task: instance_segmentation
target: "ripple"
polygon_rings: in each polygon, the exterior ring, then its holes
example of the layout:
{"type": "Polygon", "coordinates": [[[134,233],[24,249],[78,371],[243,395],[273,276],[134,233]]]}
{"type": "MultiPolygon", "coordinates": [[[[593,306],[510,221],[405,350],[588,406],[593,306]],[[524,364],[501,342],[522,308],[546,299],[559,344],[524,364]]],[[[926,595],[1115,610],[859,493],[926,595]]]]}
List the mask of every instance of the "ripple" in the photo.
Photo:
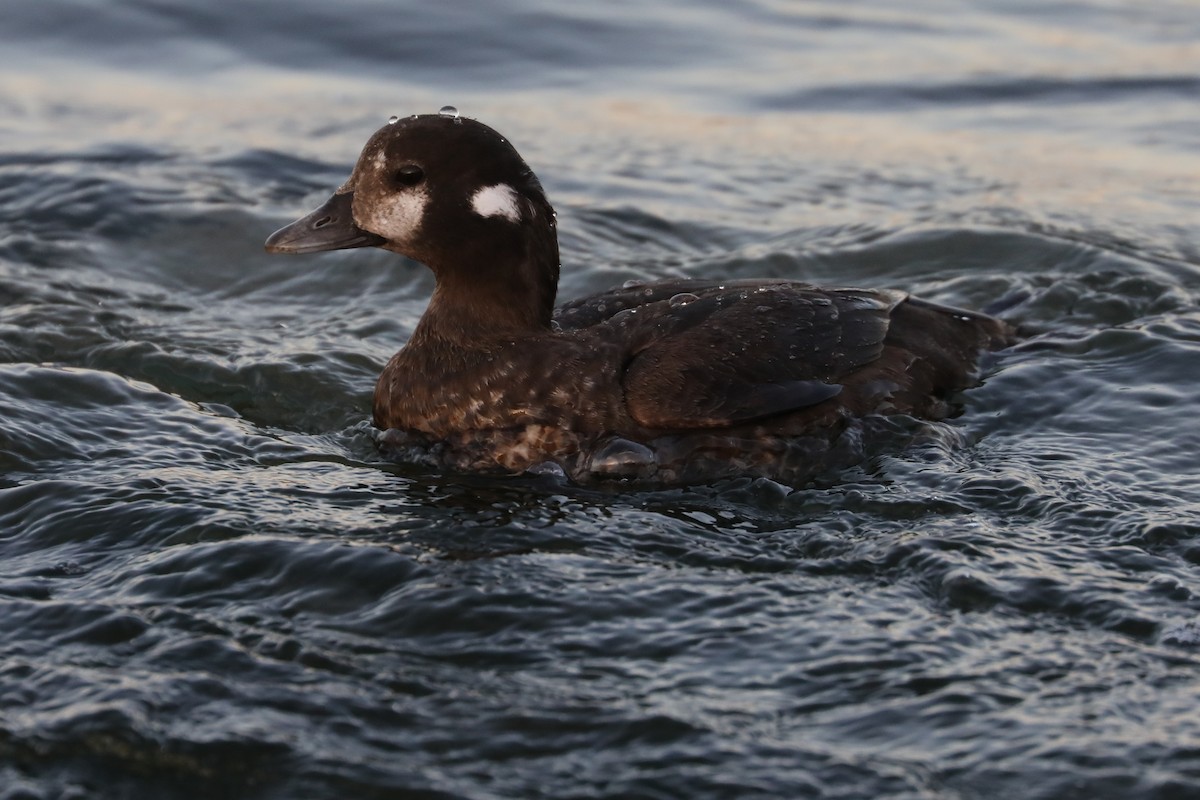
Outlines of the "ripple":
{"type": "Polygon", "coordinates": [[[939,6],[680,3],[564,10],[547,2],[441,4],[413,14],[380,15],[380,3],[197,6],[127,2],[98,17],[69,4],[14,0],[3,31],[5,143],[0,162],[0,609],[0,778],[4,797],[811,797],[1193,797],[1200,782],[1197,476],[1197,315],[1195,14],[1178,4],[1057,3],[946,14],[939,6]],[[747,479],[665,491],[581,488],[548,476],[497,480],[384,463],[366,419],[378,370],[411,333],[433,289],[430,272],[379,250],[279,260],[261,252],[263,237],[345,180],[363,135],[392,115],[450,104],[497,125],[532,163],[560,211],[565,299],[632,280],[759,277],[899,288],[945,303],[996,309],[1024,330],[1025,342],[988,360],[959,417],[929,425],[894,420],[878,451],[801,489],[747,479]]]}
{"type": "Polygon", "coordinates": [[[1089,103],[1108,105],[1131,96],[1139,99],[1161,96],[1182,99],[1194,96],[1200,89],[1200,79],[1186,74],[1110,76],[1091,76],[1072,80],[1043,77],[1028,77],[950,82],[851,84],[813,87],[787,93],[758,97],[759,108],[768,109],[793,108],[813,110],[867,110],[903,106],[910,109],[915,106],[982,105],[1048,103],[1060,106],[1089,103]]]}

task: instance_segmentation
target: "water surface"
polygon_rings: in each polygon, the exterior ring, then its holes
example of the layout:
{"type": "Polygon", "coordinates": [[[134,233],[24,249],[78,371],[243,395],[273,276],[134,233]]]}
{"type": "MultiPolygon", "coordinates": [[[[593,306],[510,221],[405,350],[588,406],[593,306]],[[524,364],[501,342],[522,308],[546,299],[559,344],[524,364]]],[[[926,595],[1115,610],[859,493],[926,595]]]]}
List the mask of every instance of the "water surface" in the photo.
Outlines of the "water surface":
{"type": "Polygon", "coordinates": [[[1200,238],[1200,16],[1194,4],[1016,3],[626,2],[574,7],[548,3],[261,2],[205,8],[174,1],[13,0],[0,30],[0,797],[515,797],[1176,798],[1200,793],[1200,467],[1200,238]],[[449,102],[505,133],[539,174],[559,212],[565,299],[637,278],[766,276],[907,289],[933,300],[979,308],[1002,304],[1030,338],[988,362],[985,384],[965,395],[965,413],[816,487],[744,481],[658,492],[584,489],[543,480],[469,478],[385,463],[376,453],[367,416],[374,377],[415,326],[433,285],[424,269],[378,250],[284,259],[262,253],[262,239],[340,185],[366,137],[390,115],[431,111],[449,102]]]}

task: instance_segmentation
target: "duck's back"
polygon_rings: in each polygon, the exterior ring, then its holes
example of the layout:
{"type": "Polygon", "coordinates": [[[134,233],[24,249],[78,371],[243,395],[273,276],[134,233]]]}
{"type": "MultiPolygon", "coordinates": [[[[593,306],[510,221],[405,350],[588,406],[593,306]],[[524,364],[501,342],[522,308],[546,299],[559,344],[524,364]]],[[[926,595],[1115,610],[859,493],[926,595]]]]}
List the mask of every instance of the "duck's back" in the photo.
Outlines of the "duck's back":
{"type": "Polygon", "coordinates": [[[623,391],[633,417],[649,429],[716,428],[785,415],[822,405],[836,406],[851,414],[905,413],[934,418],[946,417],[945,398],[973,383],[979,353],[1011,343],[1014,331],[1005,323],[989,316],[920,300],[900,291],[818,287],[791,281],[745,280],[717,284],[696,280],[670,280],[622,288],[573,301],[556,310],[555,319],[566,332],[606,326],[618,327],[627,353],[622,372],[623,391]]]}
{"type": "Polygon", "coordinates": [[[721,284],[692,280],[674,280],[627,287],[566,303],[554,317],[566,333],[615,329],[625,347],[619,388],[632,428],[601,440],[585,463],[587,474],[689,481],[748,474],[800,480],[829,467],[857,461],[856,442],[846,441],[847,431],[860,432],[864,418],[896,413],[937,420],[953,413],[952,395],[974,383],[979,353],[1010,343],[1014,332],[1006,323],[988,316],[923,301],[893,290],[829,289],[788,281],[733,281],[721,284]]]}

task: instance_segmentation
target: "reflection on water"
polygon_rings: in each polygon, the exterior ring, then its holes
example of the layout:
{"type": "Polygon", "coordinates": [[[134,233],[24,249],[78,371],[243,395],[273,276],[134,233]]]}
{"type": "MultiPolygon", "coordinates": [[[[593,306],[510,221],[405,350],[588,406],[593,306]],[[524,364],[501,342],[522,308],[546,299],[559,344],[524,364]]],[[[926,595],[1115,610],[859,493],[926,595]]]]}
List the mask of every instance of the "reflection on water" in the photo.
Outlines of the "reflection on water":
{"type": "Polygon", "coordinates": [[[206,9],[183,3],[15,1],[0,36],[0,502],[0,783],[6,797],[416,796],[1183,797],[1200,792],[1197,661],[1197,399],[1200,142],[1194,122],[1200,60],[1193,4],[1044,3],[1036,7],[751,2],[733,6],[673,2],[567,9],[551,4],[266,3],[206,9]],[[1030,337],[989,362],[985,384],[965,395],[965,413],[814,488],[747,480],[653,492],[435,474],[382,461],[366,421],[373,378],[412,330],[433,287],[426,270],[378,250],[282,261],[261,253],[262,238],[343,180],[364,137],[390,115],[434,110],[449,103],[505,132],[539,173],[559,212],[564,299],[638,278],[776,276],[847,285],[896,286],[952,305],[1000,306],[1030,337]]]}

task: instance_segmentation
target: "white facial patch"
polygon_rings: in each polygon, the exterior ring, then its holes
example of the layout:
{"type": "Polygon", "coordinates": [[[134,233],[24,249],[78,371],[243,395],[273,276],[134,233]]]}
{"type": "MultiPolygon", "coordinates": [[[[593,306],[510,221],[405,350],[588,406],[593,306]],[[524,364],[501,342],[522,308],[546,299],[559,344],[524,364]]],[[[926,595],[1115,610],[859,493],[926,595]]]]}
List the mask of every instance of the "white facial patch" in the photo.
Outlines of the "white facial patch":
{"type": "Polygon", "coordinates": [[[384,237],[394,243],[403,244],[412,241],[421,225],[429,197],[422,186],[387,195],[379,198],[362,209],[355,208],[355,222],[358,227],[384,237]]]}
{"type": "Polygon", "coordinates": [[[485,217],[501,216],[514,223],[521,222],[521,215],[518,195],[512,187],[506,184],[498,184],[484,187],[476,191],[471,198],[471,208],[479,215],[485,217]]]}

